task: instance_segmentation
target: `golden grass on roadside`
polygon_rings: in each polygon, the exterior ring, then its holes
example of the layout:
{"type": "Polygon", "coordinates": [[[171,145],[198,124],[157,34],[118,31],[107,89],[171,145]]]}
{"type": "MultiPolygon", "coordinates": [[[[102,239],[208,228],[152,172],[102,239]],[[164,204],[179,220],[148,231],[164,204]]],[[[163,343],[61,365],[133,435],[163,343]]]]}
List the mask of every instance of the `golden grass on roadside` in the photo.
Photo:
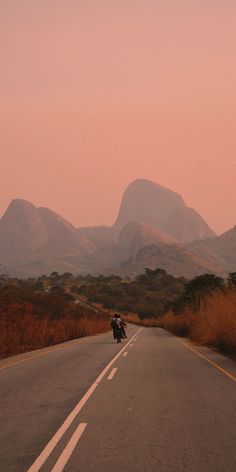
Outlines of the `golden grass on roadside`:
{"type": "Polygon", "coordinates": [[[235,353],[236,355],[236,292],[231,292],[226,295],[220,294],[215,294],[212,298],[208,300],[207,306],[198,313],[198,319],[197,323],[194,323],[191,332],[191,339],[201,344],[213,346],[224,352],[235,353]]]}
{"type": "Polygon", "coordinates": [[[161,325],[166,329],[178,335],[187,336],[198,344],[214,347],[225,353],[236,354],[236,291],[232,291],[227,293],[216,293],[203,304],[197,312],[193,312],[190,308],[186,308],[181,314],[176,315],[170,312],[161,319],[161,325]]]}
{"type": "Polygon", "coordinates": [[[177,315],[175,314],[171,311],[167,313],[167,314],[160,318],[160,324],[163,328],[168,330],[173,333],[179,336],[187,336],[190,334],[194,320],[193,317],[194,316],[191,310],[187,308],[185,308],[182,313],[177,315]]]}
{"type": "Polygon", "coordinates": [[[31,314],[27,314],[13,320],[0,322],[0,358],[6,357],[12,355],[25,352],[85,336],[105,332],[110,329],[110,324],[109,320],[97,317],[84,316],[78,320],[67,317],[56,319],[50,319],[46,317],[38,319],[31,314]]]}

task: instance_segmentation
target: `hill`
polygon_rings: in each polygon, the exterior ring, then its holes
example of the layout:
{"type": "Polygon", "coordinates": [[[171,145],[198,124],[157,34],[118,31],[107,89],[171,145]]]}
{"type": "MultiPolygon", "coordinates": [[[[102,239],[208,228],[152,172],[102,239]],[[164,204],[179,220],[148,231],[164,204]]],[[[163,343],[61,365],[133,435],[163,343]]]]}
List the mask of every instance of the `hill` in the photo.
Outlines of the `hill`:
{"type": "Polygon", "coordinates": [[[216,261],[208,261],[181,245],[160,243],[158,244],[153,244],[147,245],[140,249],[135,256],[122,263],[122,273],[129,275],[136,275],[142,272],[147,267],[153,270],[157,267],[160,267],[165,270],[170,274],[176,277],[182,277],[191,278],[207,272],[212,272],[223,275],[224,271],[221,265],[216,263],[216,261]]]}
{"type": "Polygon", "coordinates": [[[59,215],[48,208],[37,208],[30,202],[20,199],[13,200],[0,221],[0,261],[3,271],[11,275],[24,276],[38,275],[54,271],[78,274],[107,274],[136,275],[146,267],[152,268],[161,267],[176,276],[193,277],[205,272],[213,272],[224,275],[228,271],[236,271],[236,227],[221,236],[217,237],[200,215],[192,208],[187,207],[183,199],[179,194],[148,180],[138,179],[130,184],[126,190],[122,199],[118,216],[113,226],[105,226],[77,228],[59,215]]]}
{"type": "Polygon", "coordinates": [[[188,245],[188,248],[206,260],[213,261],[217,261],[218,264],[225,267],[226,270],[231,271],[236,271],[236,225],[233,228],[219,236],[214,238],[208,238],[204,240],[200,241],[195,241],[188,245]]]}

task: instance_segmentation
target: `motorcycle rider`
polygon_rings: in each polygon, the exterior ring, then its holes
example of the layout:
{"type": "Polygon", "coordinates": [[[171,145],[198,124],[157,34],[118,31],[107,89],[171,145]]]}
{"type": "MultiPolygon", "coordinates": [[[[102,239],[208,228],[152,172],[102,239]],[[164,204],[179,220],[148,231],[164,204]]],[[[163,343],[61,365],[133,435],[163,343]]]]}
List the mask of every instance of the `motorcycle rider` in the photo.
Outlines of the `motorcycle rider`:
{"type": "Polygon", "coordinates": [[[119,314],[115,313],[113,318],[111,322],[111,324],[113,331],[113,335],[114,339],[117,339],[117,342],[121,342],[121,339],[127,338],[125,330],[126,323],[122,320],[119,314]]]}

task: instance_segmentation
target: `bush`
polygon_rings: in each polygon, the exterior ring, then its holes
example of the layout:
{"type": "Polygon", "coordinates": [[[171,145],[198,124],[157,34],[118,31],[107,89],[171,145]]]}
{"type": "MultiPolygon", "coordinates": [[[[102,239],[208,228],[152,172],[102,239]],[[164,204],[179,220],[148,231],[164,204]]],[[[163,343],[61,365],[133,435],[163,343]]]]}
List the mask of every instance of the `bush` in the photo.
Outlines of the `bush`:
{"type": "Polygon", "coordinates": [[[75,299],[70,293],[66,293],[64,289],[48,291],[35,291],[35,281],[8,280],[4,282],[0,287],[0,357],[2,357],[32,350],[86,335],[99,333],[110,329],[110,320],[103,313],[98,314],[94,309],[73,303],[75,299]]]}

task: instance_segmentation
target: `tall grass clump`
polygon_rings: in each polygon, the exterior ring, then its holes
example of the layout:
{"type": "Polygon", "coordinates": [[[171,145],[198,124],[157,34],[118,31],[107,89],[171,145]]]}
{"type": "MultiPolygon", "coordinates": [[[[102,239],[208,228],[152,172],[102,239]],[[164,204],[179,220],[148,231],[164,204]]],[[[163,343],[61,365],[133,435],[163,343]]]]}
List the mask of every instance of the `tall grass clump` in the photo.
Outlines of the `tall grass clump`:
{"type": "Polygon", "coordinates": [[[33,350],[89,335],[98,334],[110,330],[110,323],[108,319],[98,316],[91,316],[86,312],[77,319],[66,314],[59,319],[54,319],[47,316],[43,316],[39,318],[28,312],[9,320],[1,318],[0,323],[0,358],[33,350]]]}
{"type": "Polygon", "coordinates": [[[197,309],[186,307],[179,313],[169,312],[161,319],[161,325],[166,329],[177,335],[186,336],[198,344],[213,347],[224,353],[236,355],[236,290],[223,291],[217,291],[205,298],[199,305],[197,309]]]}

